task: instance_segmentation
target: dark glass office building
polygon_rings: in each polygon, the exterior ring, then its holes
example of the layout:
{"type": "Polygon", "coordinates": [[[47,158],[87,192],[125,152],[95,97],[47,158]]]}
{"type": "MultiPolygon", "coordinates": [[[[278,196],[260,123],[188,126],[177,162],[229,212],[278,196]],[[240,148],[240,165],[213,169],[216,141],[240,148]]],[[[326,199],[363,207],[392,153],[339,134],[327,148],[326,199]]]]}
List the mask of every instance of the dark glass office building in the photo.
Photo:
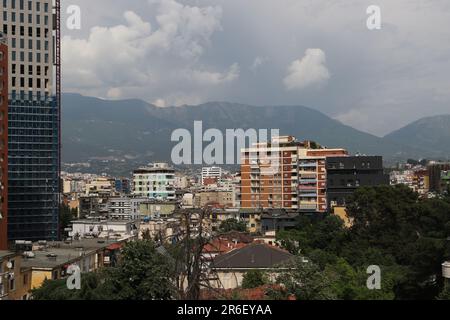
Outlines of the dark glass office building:
{"type": "Polygon", "coordinates": [[[358,187],[365,186],[389,185],[389,175],[384,173],[382,156],[351,156],[349,157],[326,157],[327,186],[326,191],[328,208],[331,209],[335,206],[345,206],[346,200],[358,187]]]}
{"type": "Polygon", "coordinates": [[[9,173],[8,226],[8,240],[56,240],[58,236],[59,184],[58,162],[59,158],[58,123],[58,115],[56,99],[52,97],[44,97],[27,100],[22,100],[12,96],[9,107],[8,122],[9,127],[8,134],[9,141],[8,146],[9,173]]]}

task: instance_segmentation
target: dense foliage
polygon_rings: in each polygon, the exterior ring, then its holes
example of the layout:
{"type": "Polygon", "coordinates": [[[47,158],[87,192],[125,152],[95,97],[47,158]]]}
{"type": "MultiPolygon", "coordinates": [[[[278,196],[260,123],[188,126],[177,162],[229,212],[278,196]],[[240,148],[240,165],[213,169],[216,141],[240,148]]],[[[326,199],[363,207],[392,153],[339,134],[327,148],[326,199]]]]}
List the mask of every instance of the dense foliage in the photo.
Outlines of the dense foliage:
{"type": "Polygon", "coordinates": [[[349,216],[353,221],[353,227],[345,229],[342,221],[337,216],[327,216],[322,220],[316,221],[303,217],[295,229],[279,233],[278,238],[287,249],[294,254],[306,256],[313,266],[297,263],[295,272],[289,276],[283,275],[279,280],[288,287],[292,287],[292,291],[299,299],[320,298],[357,299],[433,299],[437,297],[445,297],[444,286],[441,266],[442,262],[449,258],[450,216],[450,201],[446,199],[433,199],[419,200],[418,195],[405,186],[380,186],[358,189],[348,201],[347,211],[349,216]],[[367,268],[371,265],[378,265],[381,269],[381,290],[370,290],[366,288],[367,268]],[[320,274],[317,278],[318,283],[310,284],[311,280],[304,280],[300,288],[292,279],[296,277],[302,280],[302,273],[315,275],[314,271],[320,274]],[[314,289],[310,294],[311,288],[305,288],[305,282],[314,289]],[[325,281],[328,285],[322,286],[325,281]]]}
{"type": "Polygon", "coordinates": [[[256,288],[264,285],[269,282],[265,274],[265,273],[259,270],[251,270],[244,274],[242,284],[242,288],[247,289],[256,288]]]}
{"type": "Polygon", "coordinates": [[[68,290],[66,284],[66,280],[46,280],[39,289],[33,290],[32,295],[34,300],[150,300],[171,299],[173,295],[173,284],[174,270],[170,259],[158,252],[153,242],[146,240],[142,241],[129,242],[123,249],[121,258],[118,266],[105,269],[98,273],[92,273],[82,274],[81,283],[81,290],[68,290]]]}

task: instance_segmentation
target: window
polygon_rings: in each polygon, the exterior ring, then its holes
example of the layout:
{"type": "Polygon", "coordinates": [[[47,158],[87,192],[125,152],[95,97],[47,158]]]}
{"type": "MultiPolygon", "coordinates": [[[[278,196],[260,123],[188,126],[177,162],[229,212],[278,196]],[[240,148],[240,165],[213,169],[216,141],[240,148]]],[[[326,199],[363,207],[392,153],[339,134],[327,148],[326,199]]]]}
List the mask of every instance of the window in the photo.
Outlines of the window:
{"type": "Polygon", "coordinates": [[[14,291],[15,289],[15,279],[10,279],[9,282],[9,289],[10,291],[14,291]]]}

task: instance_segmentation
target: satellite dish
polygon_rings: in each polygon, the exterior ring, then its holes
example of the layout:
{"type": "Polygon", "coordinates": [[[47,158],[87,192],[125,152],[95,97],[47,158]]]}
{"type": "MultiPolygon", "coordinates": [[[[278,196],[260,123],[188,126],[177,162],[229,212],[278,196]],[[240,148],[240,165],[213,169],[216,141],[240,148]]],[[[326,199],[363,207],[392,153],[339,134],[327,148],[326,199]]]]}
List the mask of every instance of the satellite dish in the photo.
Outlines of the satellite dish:
{"type": "Polygon", "coordinates": [[[6,266],[8,269],[12,269],[13,266],[11,262],[8,262],[6,265],[6,266]]]}

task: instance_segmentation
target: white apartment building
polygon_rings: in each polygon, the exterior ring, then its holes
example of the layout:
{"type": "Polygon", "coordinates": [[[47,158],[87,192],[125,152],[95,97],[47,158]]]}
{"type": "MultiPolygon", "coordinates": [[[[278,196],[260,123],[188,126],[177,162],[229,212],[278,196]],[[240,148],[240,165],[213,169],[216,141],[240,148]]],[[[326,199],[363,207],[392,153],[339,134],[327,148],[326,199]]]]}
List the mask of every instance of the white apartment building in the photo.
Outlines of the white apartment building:
{"type": "Polygon", "coordinates": [[[218,182],[222,176],[222,170],[220,167],[216,167],[212,166],[214,167],[203,167],[202,170],[201,181],[202,179],[202,185],[206,184],[205,183],[205,179],[216,179],[218,182]]]}
{"type": "Polygon", "coordinates": [[[121,197],[112,197],[108,199],[108,214],[110,219],[117,220],[135,220],[140,219],[141,212],[140,211],[140,204],[149,200],[145,198],[121,197]]]}
{"type": "Polygon", "coordinates": [[[175,170],[166,163],[156,163],[151,166],[138,169],[133,172],[133,195],[150,199],[165,200],[175,200],[175,190],[174,186],[175,180],[175,170]]]}

